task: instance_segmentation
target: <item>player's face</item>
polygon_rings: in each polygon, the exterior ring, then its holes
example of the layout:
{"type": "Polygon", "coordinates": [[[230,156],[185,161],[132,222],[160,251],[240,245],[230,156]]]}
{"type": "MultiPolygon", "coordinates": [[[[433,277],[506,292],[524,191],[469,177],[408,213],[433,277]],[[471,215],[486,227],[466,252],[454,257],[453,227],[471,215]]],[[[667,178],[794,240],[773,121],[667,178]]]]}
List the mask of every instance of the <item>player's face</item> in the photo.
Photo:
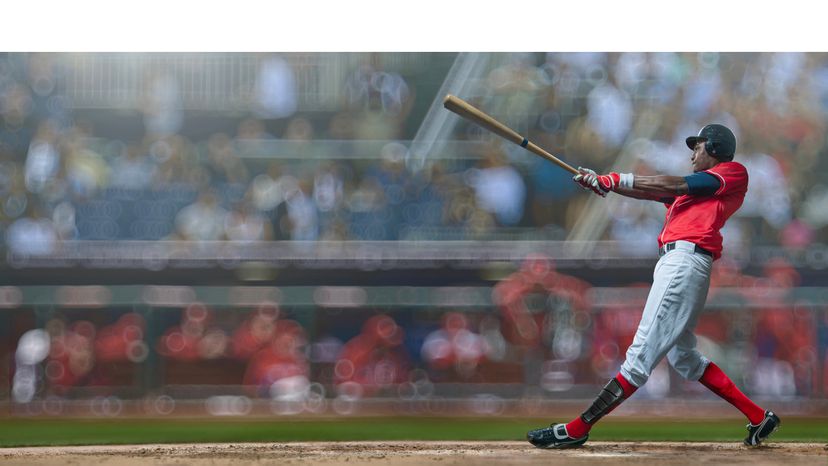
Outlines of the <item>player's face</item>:
{"type": "Polygon", "coordinates": [[[693,171],[696,172],[702,171],[711,168],[717,164],[718,160],[711,156],[706,151],[704,142],[698,142],[695,146],[691,158],[691,162],[693,166],[693,171]]]}

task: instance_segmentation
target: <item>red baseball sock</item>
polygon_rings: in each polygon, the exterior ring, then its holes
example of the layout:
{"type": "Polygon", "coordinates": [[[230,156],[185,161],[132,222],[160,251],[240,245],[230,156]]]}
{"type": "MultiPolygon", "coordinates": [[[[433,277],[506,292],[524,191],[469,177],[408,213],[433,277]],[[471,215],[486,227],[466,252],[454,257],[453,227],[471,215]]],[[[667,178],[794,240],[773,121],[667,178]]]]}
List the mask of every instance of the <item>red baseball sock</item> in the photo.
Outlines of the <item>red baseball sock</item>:
{"type": "Polygon", "coordinates": [[[727,401],[741,411],[749,420],[751,424],[758,425],[763,420],[765,411],[754,403],[738,389],[729,377],[714,363],[710,362],[704,373],[699,380],[702,384],[719,396],[727,401]]]}
{"type": "MultiPolygon", "coordinates": [[[[590,430],[592,426],[584,421],[581,416],[579,416],[566,425],[566,430],[569,436],[575,438],[579,438],[585,436],[590,430]]],[[[638,387],[636,387],[629,382],[619,373],[615,377],[623,389],[624,399],[628,398],[636,391],[638,387]]]]}

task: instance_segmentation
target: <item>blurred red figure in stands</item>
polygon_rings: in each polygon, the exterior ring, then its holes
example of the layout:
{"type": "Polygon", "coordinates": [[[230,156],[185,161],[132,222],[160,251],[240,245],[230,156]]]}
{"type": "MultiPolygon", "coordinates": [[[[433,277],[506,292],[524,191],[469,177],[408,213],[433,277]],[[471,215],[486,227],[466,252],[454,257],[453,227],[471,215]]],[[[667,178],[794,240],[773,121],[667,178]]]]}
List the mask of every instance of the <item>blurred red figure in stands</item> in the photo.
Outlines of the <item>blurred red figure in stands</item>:
{"type": "Polygon", "coordinates": [[[123,315],[113,324],[101,328],[97,333],[94,346],[96,359],[99,363],[120,362],[142,362],[148,354],[148,349],[144,339],[145,322],[143,317],[136,313],[128,313],[123,315]]]}
{"type": "Polygon", "coordinates": [[[524,299],[530,293],[541,293],[567,303],[571,312],[587,312],[590,306],[586,294],[592,288],[588,282],[556,271],[553,260],[541,255],[533,255],[525,260],[520,270],[507,277],[495,286],[494,301],[499,307],[504,318],[503,334],[510,343],[529,348],[539,348],[544,341],[544,335],[550,331],[550,323],[546,312],[531,313],[524,299]]]}
{"type": "MultiPolygon", "coordinates": [[[[244,375],[244,385],[255,389],[256,395],[285,399],[302,398],[309,384],[310,367],[304,351],[307,344],[307,337],[305,331],[296,321],[280,319],[272,321],[272,330],[270,339],[253,354],[244,375]]],[[[269,315],[257,313],[258,316],[269,315]]]]}
{"type": "Polygon", "coordinates": [[[51,336],[50,352],[45,368],[45,374],[56,394],[63,394],[68,388],[87,384],[91,377],[91,373],[95,365],[94,341],[96,332],[93,323],[86,321],[78,321],[68,325],[56,318],[46,325],[51,336]]]}
{"type": "Polygon", "coordinates": [[[614,375],[624,358],[624,351],[633,341],[643,310],[643,306],[646,301],[649,283],[634,283],[624,287],[628,290],[637,292],[634,298],[613,303],[599,312],[595,313],[592,334],[592,352],[591,365],[594,372],[600,378],[614,375]]]}
{"type": "Polygon", "coordinates": [[[247,360],[255,353],[269,344],[276,334],[277,321],[280,313],[277,303],[262,303],[236,330],[232,337],[232,347],[231,352],[233,357],[242,360],[247,360]]]}
{"type": "Polygon", "coordinates": [[[454,371],[463,378],[468,378],[475,374],[479,364],[483,362],[489,350],[487,341],[478,334],[472,331],[470,322],[465,314],[458,312],[449,312],[443,315],[441,328],[430,333],[426,338],[421,349],[422,358],[428,363],[430,368],[440,371],[454,371]]]}
{"type": "Polygon", "coordinates": [[[376,315],[367,320],[363,326],[362,332],[344,345],[334,369],[334,380],[339,392],[355,398],[372,395],[383,389],[407,381],[410,368],[410,360],[402,345],[404,338],[404,330],[388,315],[376,315]]]}
{"type": "Polygon", "coordinates": [[[730,289],[739,293],[747,292],[749,294],[748,289],[754,287],[758,278],[743,273],[740,265],[733,258],[723,257],[714,263],[711,274],[711,281],[709,293],[709,298],[713,298],[718,293],[726,292],[722,289],[730,289]]]}
{"type": "Polygon", "coordinates": [[[815,371],[817,354],[817,324],[814,314],[808,305],[798,309],[796,304],[789,301],[789,291],[800,284],[800,276],[793,266],[783,258],[774,258],[765,263],[763,276],[752,291],[753,299],[762,306],[757,314],[754,336],[754,342],[759,360],[754,367],[757,373],[774,373],[776,382],[775,386],[765,386],[766,395],[802,395],[807,396],[816,391],[819,377],[815,371]]]}
{"type": "Polygon", "coordinates": [[[227,335],[220,329],[211,325],[213,318],[211,311],[203,304],[197,302],[191,304],[184,310],[180,326],[171,327],[159,339],[157,349],[162,356],[173,359],[190,362],[205,359],[214,359],[224,356],[227,348],[227,335]]]}

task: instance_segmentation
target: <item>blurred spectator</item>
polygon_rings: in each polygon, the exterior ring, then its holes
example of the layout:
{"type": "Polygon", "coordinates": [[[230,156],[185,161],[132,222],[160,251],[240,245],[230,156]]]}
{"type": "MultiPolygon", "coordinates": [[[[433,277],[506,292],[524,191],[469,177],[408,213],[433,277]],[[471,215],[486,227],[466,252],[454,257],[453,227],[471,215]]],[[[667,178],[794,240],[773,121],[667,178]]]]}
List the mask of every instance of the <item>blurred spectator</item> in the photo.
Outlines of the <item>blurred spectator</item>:
{"type": "Polygon", "coordinates": [[[344,193],[344,181],[340,172],[339,168],[334,162],[321,165],[317,170],[314,179],[313,198],[320,212],[329,212],[339,208],[343,201],[344,193]]]}
{"type": "Polygon", "coordinates": [[[220,186],[228,184],[242,185],[248,182],[249,178],[249,173],[247,168],[237,154],[231,138],[224,133],[215,133],[209,137],[207,144],[207,156],[208,160],[207,167],[210,173],[211,177],[210,181],[213,186],[220,186]]]}
{"type": "Polygon", "coordinates": [[[473,332],[468,318],[464,314],[457,312],[448,312],[443,315],[441,328],[430,333],[426,337],[421,349],[421,355],[431,369],[440,372],[454,372],[464,379],[472,377],[476,372],[481,362],[483,362],[489,350],[487,341],[477,333],[473,332]]]}
{"type": "Polygon", "coordinates": [[[379,110],[383,113],[392,116],[399,115],[405,111],[411,97],[409,87],[404,78],[397,73],[377,70],[373,65],[363,64],[348,77],[345,84],[345,89],[349,104],[352,108],[364,110],[379,110]]]}
{"type": "Polygon", "coordinates": [[[285,224],[281,225],[283,231],[289,231],[290,239],[301,241],[312,241],[317,239],[319,234],[319,220],[317,208],[311,196],[311,182],[305,180],[285,179],[284,193],[287,211],[287,216],[283,219],[285,224]]]}
{"type": "Polygon", "coordinates": [[[70,388],[88,383],[96,361],[94,346],[96,331],[94,325],[88,321],[77,321],[68,325],[60,320],[54,319],[46,324],[51,340],[49,357],[44,370],[47,379],[52,390],[58,394],[63,394],[70,388]]]}
{"type": "Polygon", "coordinates": [[[25,183],[28,190],[33,193],[41,193],[57,178],[61,170],[61,156],[58,151],[57,144],[58,131],[53,121],[47,120],[40,123],[28,149],[25,166],[25,183]]]}
{"type": "Polygon", "coordinates": [[[768,261],[764,268],[763,276],[749,296],[753,300],[761,303],[762,307],[757,316],[753,343],[756,349],[757,360],[751,375],[752,388],[763,395],[782,396],[791,396],[797,393],[806,395],[812,392],[814,378],[819,376],[813,365],[816,354],[817,333],[815,315],[786,303],[786,295],[780,291],[789,290],[798,285],[800,280],[799,274],[788,262],[781,258],[775,258],[768,261]]]}
{"type": "Polygon", "coordinates": [[[78,229],[76,225],[76,210],[72,203],[65,201],[57,205],[53,210],[51,220],[57,237],[61,240],[68,240],[77,239],[78,233],[78,229]]]}
{"type": "Polygon", "coordinates": [[[195,149],[190,141],[178,134],[164,138],[155,140],[150,145],[150,155],[157,166],[154,183],[155,187],[189,186],[194,187],[202,186],[209,183],[209,171],[200,164],[196,157],[195,149]]]}
{"type": "MultiPolygon", "coordinates": [[[[583,280],[556,271],[554,263],[551,259],[540,255],[526,258],[520,270],[506,277],[497,284],[493,292],[493,299],[500,309],[504,319],[503,332],[510,343],[528,348],[536,348],[540,346],[555,347],[555,337],[563,337],[558,343],[569,344],[564,336],[571,336],[567,331],[571,314],[586,312],[589,308],[587,292],[592,286],[583,280]],[[533,293],[541,293],[545,302],[534,304],[541,309],[530,309],[526,301],[533,293]]],[[[581,349],[560,347],[561,355],[576,356],[581,349]]]]}
{"type": "Polygon", "coordinates": [[[198,241],[213,241],[225,239],[225,228],[228,212],[219,205],[216,193],[211,189],[205,189],[200,194],[196,202],[189,205],[180,210],[175,218],[176,232],[183,240],[198,241]]]}
{"type": "Polygon", "coordinates": [[[746,154],[738,159],[747,168],[750,178],[750,190],[737,216],[742,217],[761,217],[775,229],[780,230],[789,223],[791,216],[791,209],[788,183],[780,165],[774,158],[766,154],[757,152],[746,154]]]}
{"type": "Polygon", "coordinates": [[[232,341],[231,350],[233,357],[242,360],[246,360],[270,342],[275,334],[277,322],[280,313],[278,305],[274,303],[262,303],[258,308],[245,319],[237,328],[233,334],[232,341]]]}
{"type": "Polygon", "coordinates": [[[32,119],[33,105],[32,95],[28,87],[16,82],[10,82],[4,89],[0,89],[0,112],[3,124],[0,133],[0,140],[16,152],[24,152],[30,147],[34,132],[34,128],[38,126],[32,119]]]}
{"type": "Polygon", "coordinates": [[[259,213],[250,199],[247,197],[242,201],[237,203],[228,213],[225,217],[224,231],[227,239],[233,241],[266,241],[272,239],[272,233],[271,226],[267,221],[265,217],[259,213]]]}
{"type": "Polygon", "coordinates": [[[215,359],[225,356],[229,342],[225,332],[213,324],[213,314],[203,303],[191,303],[183,312],[180,325],[167,329],[157,342],[156,349],[158,353],[167,358],[185,362],[190,362],[215,359]]]}
{"type": "Polygon", "coordinates": [[[119,156],[113,161],[111,172],[111,185],[120,189],[135,190],[139,190],[146,189],[150,187],[155,176],[156,166],[152,158],[147,155],[140,146],[132,145],[127,145],[119,156]]]}
{"type": "Polygon", "coordinates": [[[17,403],[27,403],[33,400],[40,389],[42,382],[42,377],[38,375],[40,365],[49,355],[51,351],[51,339],[49,334],[42,329],[31,329],[22,334],[19,339],[17,347],[14,353],[14,375],[11,388],[11,399],[17,403]]]}
{"type": "Polygon", "coordinates": [[[110,184],[110,166],[103,156],[86,145],[85,138],[89,136],[80,127],[74,126],[63,140],[62,149],[66,159],[66,176],[70,191],[76,198],[87,199],[94,197],[104,188],[110,184]]]}
{"type": "Polygon", "coordinates": [[[590,337],[592,344],[591,367],[597,379],[603,380],[608,375],[615,374],[624,360],[624,351],[633,341],[644,307],[649,283],[633,283],[626,286],[624,289],[639,293],[641,299],[626,299],[611,308],[602,309],[594,315],[594,323],[590,337]]]}
{"type": "Polygon", "coordinates": [[[144,340],[145,322],[143,317],[136,313],[125,313],[115,323],[101,328],[97,332],[94,344],[96,361],[100,363],[115,363],[128,362],[139,363],[144,361],[149,353],[149,349],[144,340]]]}
{"type": "Polygon", "coordinates": [[[6,244],[10,252],[26,256],[45,256],[51,254],[54,250],[58,236],[54,223],[49,219],[42,216],[39,208],[31,207],[29,211],[29,216],[21,217],[14,221],[8,228],[5,235],[6,244]]]}
{"type": "Polygon", "coordinates": [[[410,367],[409,357],[403,348],[404,330],[388,315],[376,315],[367,320],[363,325],[362,332],[344,345],[335,366],[335,383],[339,394],[356,398],[372,396],[383,390],[397,385],[407,380],[410,367]]]}
{"type": "Polygon", "coordinates": [[[184,118],[179,84],[174,76],[163,70],[155,70],[150,72],[146,78],[146,88],[143,96],[142,109],[146,134],[153,137],[163,137],[172,135],[178,132],[182,127],[184,118]]]}
{"type": "Polygon", "coordinates": [[[724,256],[714,264],[711,275],[711,279],[710,294],[711,298],[721,291],[720,288],[731,288],[738,292],[743,292],[750,293],[750,289],[756,286],[759,278],[744,273],[739,263],[735,261],[732,257],[724,256]]]}
{"type": "Polygon", "coordinates": [[[289,238],[289,232],[282,228],[282,222],[287,222],[286,217],[287,213],[285,199],[285,188],[296,182],[292,175],[284,174],[285,167],[279,161],[273,161],[268,165],[266,173],[258,175],[252,181],[248,194],[257,211],[266,217],[270,224],[270,232],[272,240],[283,240],[289,238]]]}
{"type": "Polygon", "coordinates": [[[507,226],[515,226],[522,220],[526,191],[525,184],[518,171],[508,164],[504,155],[499,148],[488,147],[480,168],[467,171],[465,176],[469,185],[474,188],[477,202],[480,207],[493,215],[500,225],[507,226]]]}
{"type": "Polygon", "coordinates": [[[363,64],[348,77],[344,86],[347,99],[347,108],[355,112],[353,125],[355,137],[359,139],[372,140],[387,140],[397,138],[402,127],[402,123],[410,111],[413,100],[413,96],[408,85],[403,77],[397,73],[378,70],[374,64],[363,64]]]}
{"type": "Polygon", "coordinates": [[[619,147],[624,141],[632,126],[634,109],[630,98],[628,94],[614,86],[610,81],[594,88],[587,96],[588,114],[587,122],[598,135],[607,148],[612,149],[619,147]]]}
{"type": "Polygon", "coordinates": [[[255,92],[257,110],[262,117],[269,118],[285,118],[290,116],[296,111],[298,103],[298,87],[293,69],[287,61],[277,56],[266,56],[261,59],[256,83],[255,92]]]}
{"type": "Polygon", "coordinates": [[[244,375],[244,385],[255,388],[257,394],[261,396],[269,396],[275,399],[288,401],[301,400],[310,383],[310,366],[305,354],[307,339],[304,329],[293,320],[276,320],[272,337],[251,357],[244,375]]]}

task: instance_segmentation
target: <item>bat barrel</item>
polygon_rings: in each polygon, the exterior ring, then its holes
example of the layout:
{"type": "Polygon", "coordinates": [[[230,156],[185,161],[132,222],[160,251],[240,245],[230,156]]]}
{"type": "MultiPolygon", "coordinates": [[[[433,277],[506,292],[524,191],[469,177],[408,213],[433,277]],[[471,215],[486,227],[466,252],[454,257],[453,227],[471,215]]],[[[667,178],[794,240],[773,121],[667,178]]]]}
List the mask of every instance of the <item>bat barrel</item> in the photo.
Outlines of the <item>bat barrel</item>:
{"type": "Polygon", "coordinates": [[[453,95],[449,94],[444,98],[443,103],[444,107],[460,116],[477,124],[499,136],[513,143],[520,145],[533,153],[549,160],[575,175],[579,172],[576,169],[531,142],[526,138],[484,112],[476,108],[465,101],[453,95]]]}

